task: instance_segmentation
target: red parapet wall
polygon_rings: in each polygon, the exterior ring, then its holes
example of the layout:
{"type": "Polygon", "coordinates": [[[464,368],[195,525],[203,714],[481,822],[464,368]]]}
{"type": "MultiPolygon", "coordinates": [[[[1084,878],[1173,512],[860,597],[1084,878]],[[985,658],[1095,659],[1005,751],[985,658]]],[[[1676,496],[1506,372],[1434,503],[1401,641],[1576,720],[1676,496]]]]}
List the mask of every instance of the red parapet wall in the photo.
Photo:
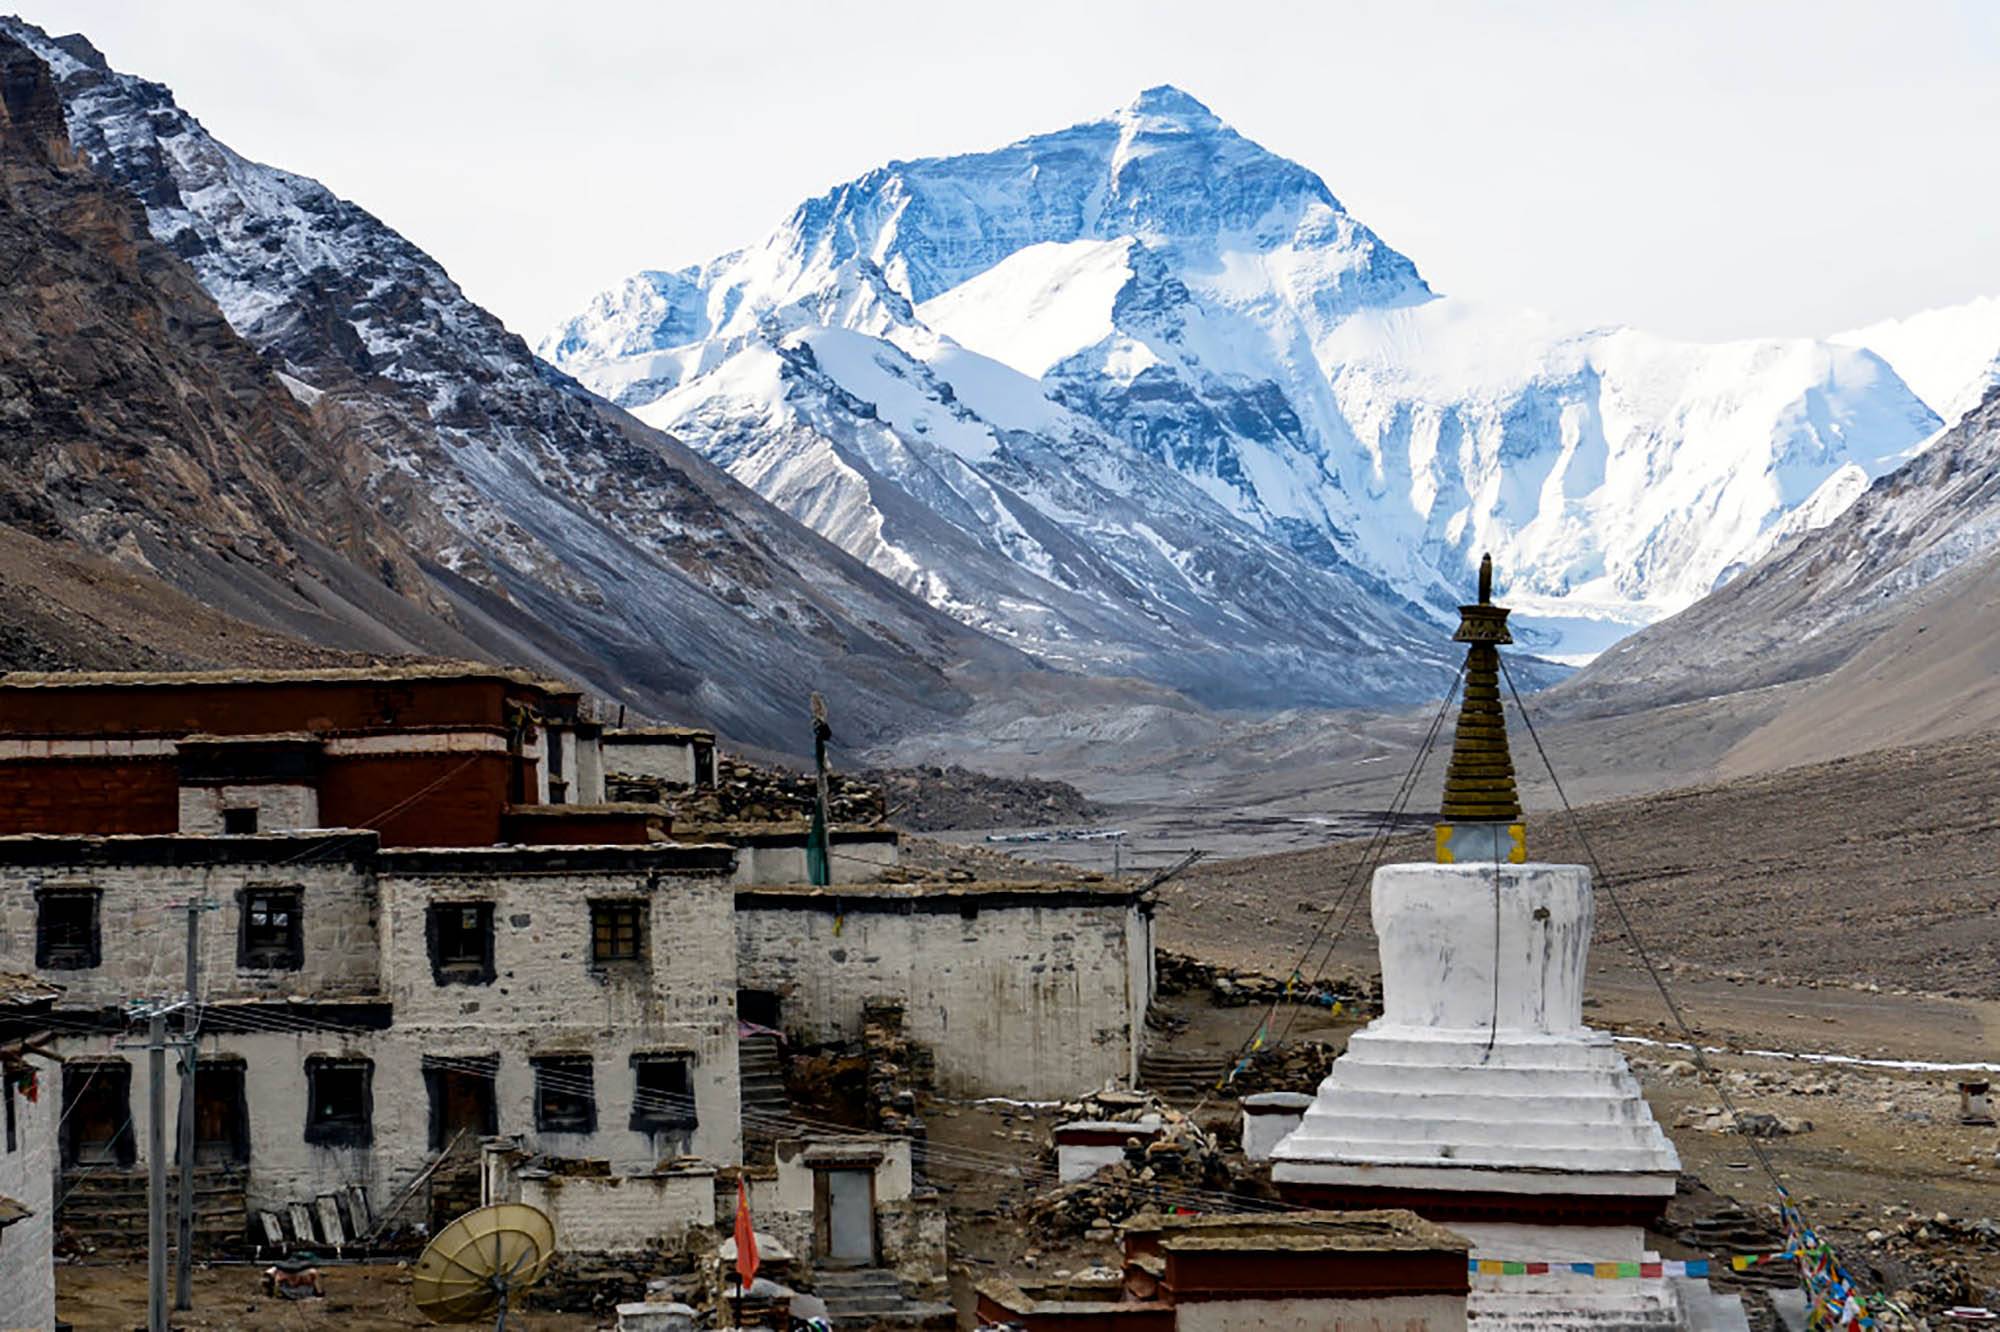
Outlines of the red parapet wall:
{"type": "Polygon", "coordinates": [[[179,825],[179,778],[173,761],[128,760],[0,761],[0,834],[118,835],[174,833],[179,825]]]}
{"type": "Polygon", "coordinates": [[[573,711],[574,695],[551,695],[537,687],[498,677],[386,677],[376,680],[225,680],[186,682],[164,674],[153,680],[52,685],[10,685],[0,680],[0,737],[42,737],[244,735],[305,731],[320,733],[470,726],[506,727],[510,700],[546,709],[559,701],[573,711]]]}

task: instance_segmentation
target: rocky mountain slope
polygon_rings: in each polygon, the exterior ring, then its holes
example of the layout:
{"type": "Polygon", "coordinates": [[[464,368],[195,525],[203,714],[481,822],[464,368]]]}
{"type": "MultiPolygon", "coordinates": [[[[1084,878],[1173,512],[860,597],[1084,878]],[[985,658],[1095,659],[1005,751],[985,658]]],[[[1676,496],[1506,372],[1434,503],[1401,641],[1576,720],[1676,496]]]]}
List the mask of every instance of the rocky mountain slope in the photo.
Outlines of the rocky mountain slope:
{"type": "Polygon", "coordinates": [[[1413,264],[1347,212],[1318,176],[1243,139],[1185,92],[1157,87],[1105,118],[980,154],[890,164],[805,203],[762,242],[695,268],[640,274],[599,297],[541,344],[542,354],[647,420],[668,427],[870,565],[962,620],[1059,660],[1123,666],[1218,702],[1329,704],[1414,698],[1437,686],[1433,624],[1448,622],[1481,551],[1492,550],[1528,646],[1579,656],[1704,594],[1759,550],[1794,512],[1823,518],[1937,428],[1938,418],[1873,351],[1804,340],[1686,345],[1623,329],[1577,330],[1435,297],[1413,264]],[[1329,624],[1355,626],[1350,642],[1323,638],[1329,624]]]}
{"type": "MultiPolygon", "coordinates": [[[[378,528],[397,539],[361,561],[373,581],[340,593],[390,625],[418,614],[459,638],[447,646],[556,669],[653,715],[702,717],[745,743],[796,744],[803,699],[815,687],[830,695],[848,738],[859,740],[948,720],[965,702],[945,671],[968,664],[1017,670],[1020,659],[865,569],[669,438],[635,422],[538,360],[492,316],[466,299],[438,264],[372,216],[308,179],[244,160],[214,139],[158,85],[111,70],[83,37],[56,38],[9,18],[0,32],[34,52],[51,69],[70,137],[84,162],[138,203],[144,229],[190,271],[222,316],[203,337],[246,340],[288,392],[266,414],[311,434],[273,474],[278,509],[289,487],[352,497],[345,526],[318,512],[291,527],[363,549],[378,528]]],[[[265,565],[264,551],[245,544],[225,573],[175,568],[173,580],[204,600],[234,610],[244,571],[265,565]]],[[[119,476],[121,494],[169,488],[168,479],[151,470],[119,476]]]]}
{"type": "Polygon", "coordinates": [[[2000,509],[2000,393],[1992,393],[1927,450],[1875,483],[1828,526],[1787,541],[1738,579],[1682,613],[1626,640],[1549,696],[1551,705],[1573,713],[1620,711],[1779,688],[1787,695],[1775,716],[1733,745],[1721,762],[1724,771],[1751,771],[2000,726],[2000,509]]]}
{"type": "Polygon", "coordinates": [[[0,33],[0,458],[0,519],[8,530],[0,555],[0,612],[6,657],[14,664],[158,665],[180,660],[267,659],[289,635],[372,652],[465,652],[471,645],[453,627],[403,538],[349,483],[344,461],[268,366],[234,334],[182,262],[151,238],[132,199],[88,170],[73,151],[49,69],[32,51],[0,33]],[[189,594],[225,612],[200,611],[189,594]],[[257,634],[243,619],[280,632],[257,634]]]}

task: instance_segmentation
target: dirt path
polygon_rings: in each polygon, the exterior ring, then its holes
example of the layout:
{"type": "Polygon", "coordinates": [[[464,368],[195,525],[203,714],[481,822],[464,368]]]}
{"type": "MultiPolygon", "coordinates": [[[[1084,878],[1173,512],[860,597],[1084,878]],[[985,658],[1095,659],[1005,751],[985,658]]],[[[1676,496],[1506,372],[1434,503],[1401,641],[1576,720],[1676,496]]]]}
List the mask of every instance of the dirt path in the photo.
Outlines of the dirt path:
{"type": "MultiPolygon", "coordinates": [[[[194,1311],[171,1316],[174,1329],[256,1329],[260,1332],[382,1332],[439,1326],[418,1312],[409,1297],[409,1272],[398,1264],[334,1265],[324,1269],[325,1299],[298,1301],[278,1300],[261,1292],[259,1266],[245,1264],[196,1268],[193,1284],[194,1311]]],[[[80,1332],[127,1332],[146,1325],[148,1288],[144,1258],[126,1265],[69,1265],[57,1267],[58,1313],[80,1332]]],[[[604,1325],[596,1316],[529,1312],[510,1314],[508,1326],[521,1332],[584,1332],[604,1325]]]]}

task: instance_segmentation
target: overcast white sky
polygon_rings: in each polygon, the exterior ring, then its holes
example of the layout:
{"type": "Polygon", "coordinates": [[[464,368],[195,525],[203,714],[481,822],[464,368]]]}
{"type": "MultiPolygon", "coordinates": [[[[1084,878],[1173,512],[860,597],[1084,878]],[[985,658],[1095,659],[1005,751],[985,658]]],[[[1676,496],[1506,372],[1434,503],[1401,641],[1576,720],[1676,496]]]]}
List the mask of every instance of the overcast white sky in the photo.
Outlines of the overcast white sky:
{"type": "Polygon", "coordinates": [[[218,136],[246,155],[313,176],[372,210],[440,260],[471,294],[532,340],[598,290],[637,269],[692,264],[761,237],[799,201],[889,159],[982,149],[1105,113],[1156,82],[1183,86],[1247,136],[1316,170],[1349,209],[1413,259],[1438,291],[1695,338],[1821,333],[2000,290],[2000,3],[1958,3],[1414,3],[1005,3],[548,3],[346,0],[336,4],[127,0],[15,0],[22,15],[57,33],[83,30],[119,68],[161,81],[218,136]]]}

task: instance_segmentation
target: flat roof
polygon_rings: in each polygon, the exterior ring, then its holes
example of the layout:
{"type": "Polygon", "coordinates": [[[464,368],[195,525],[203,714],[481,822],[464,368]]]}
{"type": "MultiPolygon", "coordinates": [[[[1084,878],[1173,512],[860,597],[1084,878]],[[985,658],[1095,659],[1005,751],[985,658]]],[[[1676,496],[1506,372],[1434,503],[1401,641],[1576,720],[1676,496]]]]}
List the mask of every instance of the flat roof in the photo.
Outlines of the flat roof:
{"type": "Polygon", "coordinates": [[[1466,1251],[1469,1241],[1449,1229],[1400,1208],[1356,1211],[1316,1211],[1140,1218],[1127,1221],[1127,1230],[1158,1230],[1162,1249],[1175,1252],[1255,1250],[1396,1252],[1466,1251]]]}
{"type": "Polygon", "coordinates": [[[20,973],[0,972],[0,1004],[30,1006],[55,1000],[64,993],[64,987],[43,980],[36,976],[20,973]]]}
{"type": "Polygon", "coordinates": [[[463,661],[443,661],[380,666],[286,669],[230,668],[188,671],[122,671],[0,672],[0,689],[123,688],[160,688],[237,685],[399,682],[422,680],[498,680],[560,694],[580,694],[578,687],[519,668],[463,661]]]}
{"type": "Polygon", "coordinates": [[[600,739],[605,743],[615,743],[627,740],[672,739],[713,741],[716,737],[713,730],[689,726],[667,725],[638,727],[605,727],[600,739]]]}
{"type": "Polygon", "coordinates": [[[792,884],[740,885],[736,890],[739,905],[850,912],[858,910],[956,910],[963,906],[1044,905],[1086,904],[1109,905],[1148,896],[1140,883],[1111,881],[984,881],[966,882],[942,880],[913,882],[871,881],[824,886],[792,884]]]}

